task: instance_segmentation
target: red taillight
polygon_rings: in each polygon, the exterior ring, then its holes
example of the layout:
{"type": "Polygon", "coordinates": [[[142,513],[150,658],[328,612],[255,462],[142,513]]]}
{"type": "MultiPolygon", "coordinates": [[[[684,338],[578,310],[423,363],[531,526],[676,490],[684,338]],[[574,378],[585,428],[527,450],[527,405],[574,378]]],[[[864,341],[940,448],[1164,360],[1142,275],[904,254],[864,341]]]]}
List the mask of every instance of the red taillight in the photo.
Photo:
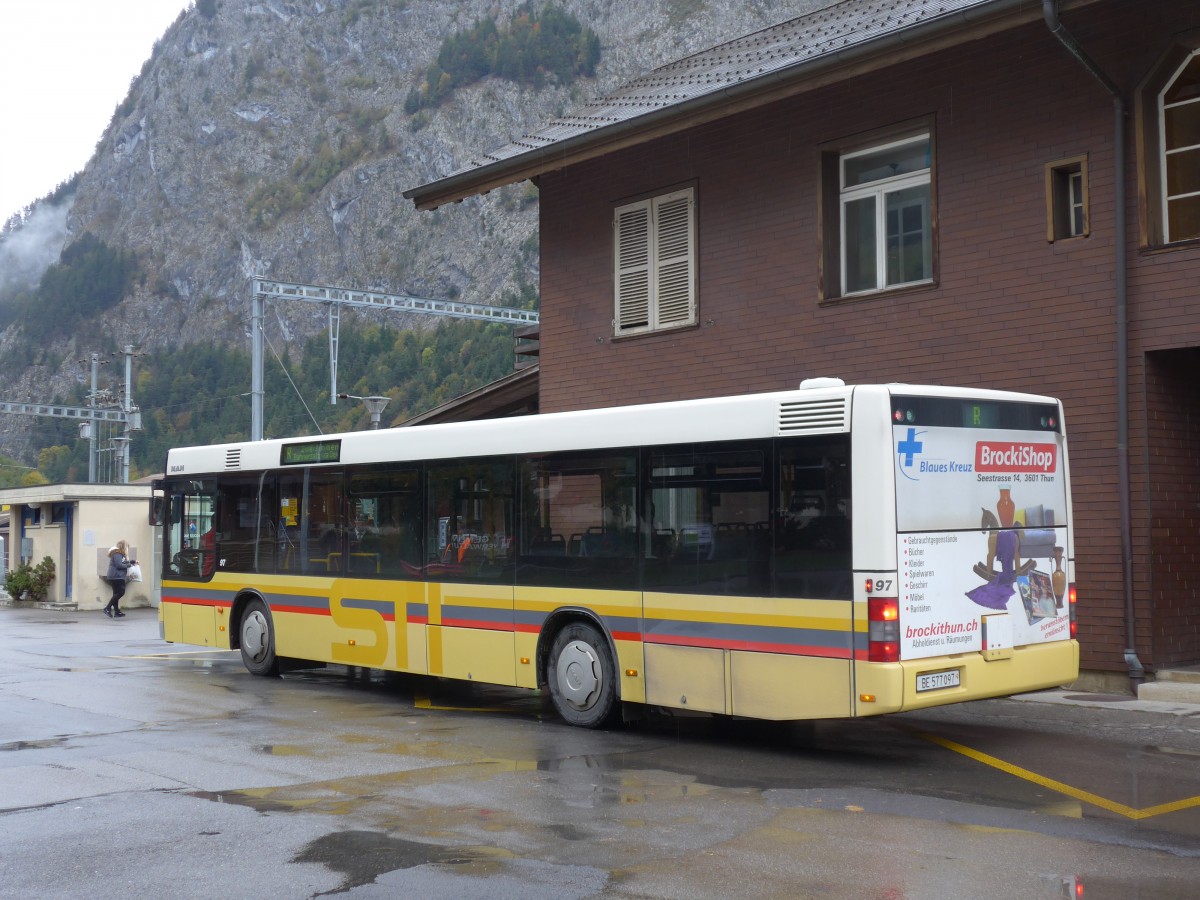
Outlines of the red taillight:
{"type": "Polygon", "coordinates": [[[898,617],[898,598],[868,597],[868,637],[869,641],[868,660],[872,662],[897,662],[900,658],[900,635],[898,617]]]}
{"type": "Polygon", "coordinates": [[[1076,639],[1077,633],[1077,593],[1075,584],[1070,584],[1068,587],[1069,629],[1071,639],[1076,639]]]}

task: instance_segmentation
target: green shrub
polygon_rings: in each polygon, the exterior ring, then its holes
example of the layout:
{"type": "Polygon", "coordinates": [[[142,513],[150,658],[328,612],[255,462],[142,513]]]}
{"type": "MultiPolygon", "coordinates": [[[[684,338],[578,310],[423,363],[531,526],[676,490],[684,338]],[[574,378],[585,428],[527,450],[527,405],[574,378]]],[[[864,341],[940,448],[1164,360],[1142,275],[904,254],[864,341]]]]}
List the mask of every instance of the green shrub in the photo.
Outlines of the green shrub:
{"type": "Polygon", "coordinates": [[[25,562],[8,572],[4,581],[5,589],[13,600],[27,600],[40,601],[45,599],[49,586],[55,575],[55,563],[51,557],[47,556],[34,567],[25,562]]]}

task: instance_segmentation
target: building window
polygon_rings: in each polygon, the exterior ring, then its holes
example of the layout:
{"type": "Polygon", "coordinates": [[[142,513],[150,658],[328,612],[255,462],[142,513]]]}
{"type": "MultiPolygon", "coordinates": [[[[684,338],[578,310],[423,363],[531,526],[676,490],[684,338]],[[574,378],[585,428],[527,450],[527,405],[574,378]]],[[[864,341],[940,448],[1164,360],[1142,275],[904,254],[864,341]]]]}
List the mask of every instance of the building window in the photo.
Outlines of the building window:
{"type": "Polygon", "coordinates": [[[1089,235],[1087,157],[1077,157],[1048,164],[1045,169],[1046,200],[1047,206],[1047,240],[1051,242],[1089,235]]]}
{"type": "Polygon", "coordinates": [[[933,280],[933,254],[931,168],[931,140],[928,134],[840,155],[839,164],[840,244],[842,293],[848,295],[929,282],[933,280]]]}
{"type": "Polygon", "coordinates": [[[1200,52],[1193,52],[1178,68],[1159,94],[1158,107],[1161,141],[1160,167],[1163,190],[1163,236],[1166,243],[1200,238],[1200,52]]]}
{"type": "Polygon", "coordinates": [[[696,222],[694,189],[688,188],[625,205],[616,209],[614,219],[615,297],[614,335],[619,336],[693,325],[697,322],[696,279],[696,222]]]}

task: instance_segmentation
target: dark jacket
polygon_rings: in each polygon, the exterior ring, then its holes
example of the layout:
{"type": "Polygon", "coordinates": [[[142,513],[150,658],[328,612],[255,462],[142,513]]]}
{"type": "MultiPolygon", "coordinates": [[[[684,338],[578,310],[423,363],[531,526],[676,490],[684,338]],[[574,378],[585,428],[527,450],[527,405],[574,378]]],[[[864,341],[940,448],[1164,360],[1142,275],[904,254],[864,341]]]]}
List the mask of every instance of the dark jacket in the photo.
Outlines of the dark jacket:
{"type": "Polygon", "coordinates": [[[106,578],[108,581],[118,580],[125,581],[127,576],[127,571],[131,564],[127,557],[118,551],[113,550],[110,554],[110,560],[106,578]]]}

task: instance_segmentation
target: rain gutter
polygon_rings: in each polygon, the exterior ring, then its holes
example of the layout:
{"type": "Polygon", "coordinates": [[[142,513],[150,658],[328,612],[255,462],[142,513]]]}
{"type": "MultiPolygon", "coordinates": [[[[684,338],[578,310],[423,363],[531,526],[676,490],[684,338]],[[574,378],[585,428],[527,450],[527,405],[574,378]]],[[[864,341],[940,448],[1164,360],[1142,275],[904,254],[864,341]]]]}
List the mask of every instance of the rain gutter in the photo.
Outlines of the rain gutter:
{"type": "Polygon", "coordinates": [[[1119,88],[1086,53],[1058,18],[1058,0],[1043,0],[1044,19],[1050,31],[1083,66],[1112,96],[1114,107],[1114,192],[1115,316],[1117,383],[1117,450],[1120,529],[1124,591],[1125,627],[1124,659],[1133,688],[1145,681],[1145,671],[1136,653],[1136,624],[1132,572],[1132,538],[1128,441],[1128,337],[1126,245],[1127,241],[1127,218],[1125,196],[1125,155],[1126,107],[1119,88]]]}
{"type": "Polygon", "coordinates": [[[418,209],[430,209],[558,168],[599,153],[600,149],[627,136],[671,124],[686,128],[692,116],[731,102],[768,92],[775,87],[881,54],[895,48],[931,39],[965,26],[1030,9],[1029,0],[997,0],[947,14],[902,30],[890,32],[877,39],[865,40],[849,49],[827,52],[814,60],[796,64],[628,119],[520,153],[510,158],[466,170],[406,191],[402,197],[412,200],[418,209]]]}

